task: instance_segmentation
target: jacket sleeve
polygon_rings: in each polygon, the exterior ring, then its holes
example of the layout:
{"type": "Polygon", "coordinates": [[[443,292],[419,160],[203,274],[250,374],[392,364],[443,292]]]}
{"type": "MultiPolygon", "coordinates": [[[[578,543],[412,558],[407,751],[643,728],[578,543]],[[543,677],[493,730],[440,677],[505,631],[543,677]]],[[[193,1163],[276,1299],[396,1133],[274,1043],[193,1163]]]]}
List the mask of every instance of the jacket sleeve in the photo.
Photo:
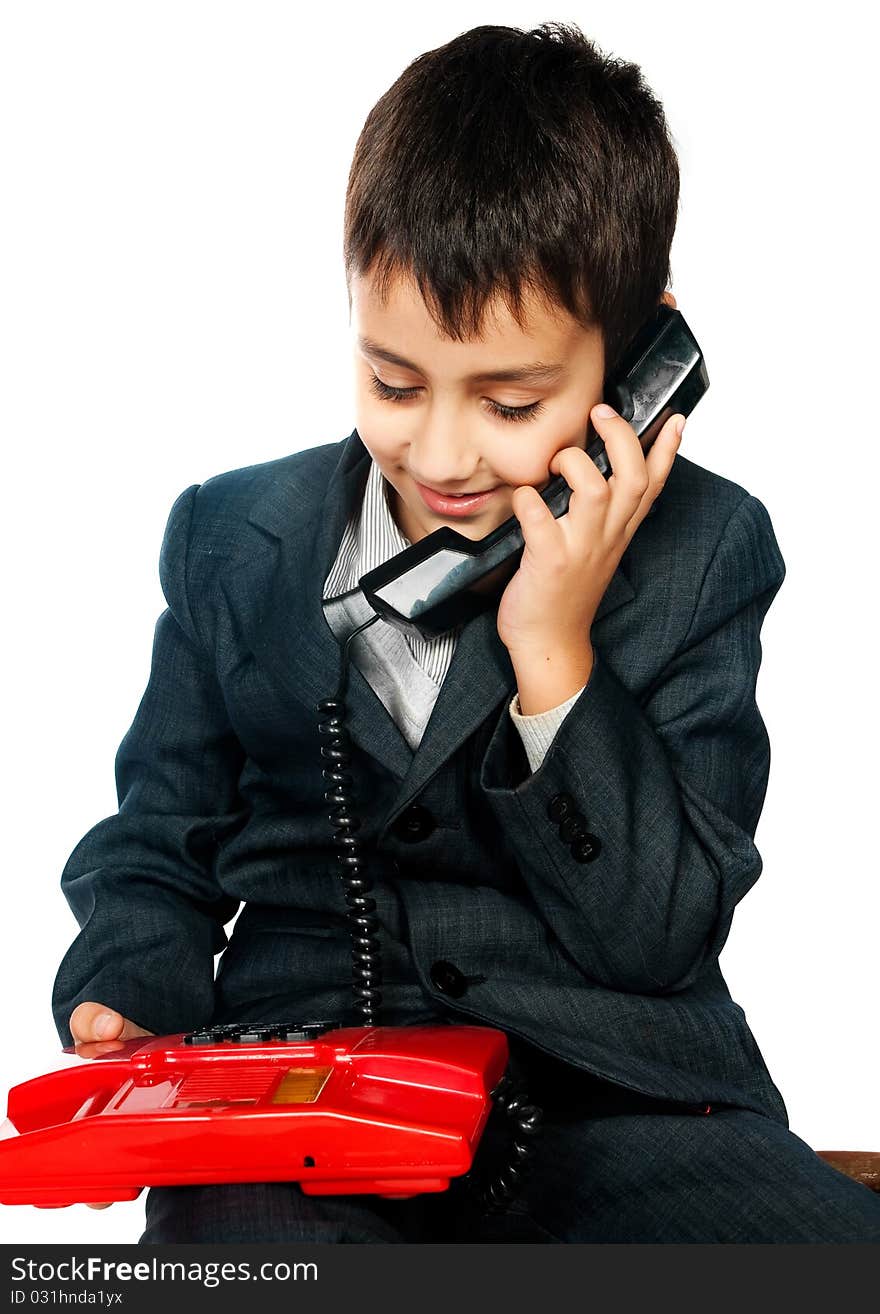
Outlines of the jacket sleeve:
{"type": "Polygon", "coordinates": [[[754,696],[761,659],[760,628],[785,575],[785,566],[765,507],[747,494],[728,520],[706,570],[687,635],[667,666],[638,699],[618,678],[594,641],[595,662],[587,684],[565,717],[538,770],[518,782],[511,775],[510,718],[505,711],[488,746],[481,770],[481,785],[517,856],[524,882],[562,946],[586,977],[617,990],[656,994],[686,989],[721,952],[730,929],[734,908],[760,875],[763,861],[753,842],[769,779],[770,742],[754,696]],[[598,853],[563,837],[550,803],[565,794],[587,832],[599,839],[598,853]]]}
{"type": "Polygon", "coordinates": [[[197,484],[179,495],[170,512],[160,553],[159,572],[167,605],[155,628],[149,680],[133,722],[120,744],[115,761],[118,813],[97,823],[77,845],[64,867],[60,885],[81,929],[55,975],[52,1002],[55,1024],[63,1045],[70,1045],[69,1016],[84,999],[105,1003],[148,1030],[160,1035],[195,1028],[208,1022],[214,1009],[214,956],[228,944],[223,927],[236,913],[240,901],[224,894],[213,876],[218,843],[243,820],[244,810],[237,786],[245,754],[231,729],[208,651],[198,635],[187,598],[187,548],[197,484]]]}

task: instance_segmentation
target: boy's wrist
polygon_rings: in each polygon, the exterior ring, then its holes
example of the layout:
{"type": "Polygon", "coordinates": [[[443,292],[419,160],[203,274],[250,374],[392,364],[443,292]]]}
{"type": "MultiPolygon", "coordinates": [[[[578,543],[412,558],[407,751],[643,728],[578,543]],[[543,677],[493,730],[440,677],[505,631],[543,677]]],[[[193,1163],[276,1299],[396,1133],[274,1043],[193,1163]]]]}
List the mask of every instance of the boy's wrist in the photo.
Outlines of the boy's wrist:
{"type": "Polygon", "coordinates": [[[516,677],[521,715],[537,715],[552,709],[567,701],[588,683],[595,660],[592,643],[567,645],[548,643],[509,653],[516,677]]]}

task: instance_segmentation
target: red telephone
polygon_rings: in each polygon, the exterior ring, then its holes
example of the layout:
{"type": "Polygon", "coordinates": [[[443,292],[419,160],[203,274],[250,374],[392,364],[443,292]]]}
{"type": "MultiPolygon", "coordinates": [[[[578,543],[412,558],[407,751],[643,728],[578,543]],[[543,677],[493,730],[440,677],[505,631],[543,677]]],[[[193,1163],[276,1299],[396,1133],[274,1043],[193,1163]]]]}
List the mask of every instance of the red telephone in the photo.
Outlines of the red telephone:
{"type": "Polygon", "coordinates": [[[134,1199],[144,1186],[214,1182],[297,1181],[305,1194],[373,1193],[393,1198],[446,1190],[451,1178],[468,1172],[491,1108],[490,1093],[502,1098],[509,1049],[503,1032],[476,1026],[349,1027],[327,1030],[327,1023],[296,1025],[233,1024],[195,1033],[130,1040],[105,1057],[41,1076],[10,1089],[7,1126],[0,1141],[0,1203],[51,1206],[134,1199]]]}

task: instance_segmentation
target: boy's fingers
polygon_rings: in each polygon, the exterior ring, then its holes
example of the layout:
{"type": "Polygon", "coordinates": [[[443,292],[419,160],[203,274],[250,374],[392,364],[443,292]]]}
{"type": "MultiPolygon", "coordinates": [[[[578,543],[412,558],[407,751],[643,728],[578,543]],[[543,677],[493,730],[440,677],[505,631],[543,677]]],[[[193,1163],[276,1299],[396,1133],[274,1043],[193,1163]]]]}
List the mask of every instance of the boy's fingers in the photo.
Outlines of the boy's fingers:
{"type": "Polygon", "coordinates": [[[606,443],[607,455],[612,467],[608,482],[609,488],[628,487],[638,494],[638,487],[644,482],[645,458],[637,436],[631,424],[606,403],[601,403],[591,409],[591,418],[598,434],[606,443]]]}
{"type": "Polygon", "coordinates": [[[637,508],[626,524],[624,533],[628,543],[661,493],[672,467],[681,442],[681,436],[678,430],[678,424],[687,418],[677,413],[667,420],[650,449],[645,459],[649,477],[648,486],[637,508]]]}
{"type": "Polygon", "coordinates": [[[89,1208],[102,1210],[111,1207],[113,1202],[98,1203],[86,1202],[89,1208]]]}

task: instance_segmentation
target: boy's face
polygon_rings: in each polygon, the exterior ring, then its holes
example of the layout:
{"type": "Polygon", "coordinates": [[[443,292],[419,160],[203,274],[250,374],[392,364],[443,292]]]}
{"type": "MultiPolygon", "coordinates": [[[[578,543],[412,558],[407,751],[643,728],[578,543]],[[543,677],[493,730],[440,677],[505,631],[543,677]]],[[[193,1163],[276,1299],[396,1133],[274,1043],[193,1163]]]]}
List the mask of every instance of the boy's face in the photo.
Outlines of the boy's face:
{"type": "Polygon", "coordinates": [[[519,328],[503,301],[496,299],[487,310],[481,338],[460,342],[441,336],[413,280],[401,277],[392,285],[386,304],[379,302],[369,275],[353,277],[350,287],[355,358],[356,430],[387,481],[388,506],[400,530],[412,544],[446,523],[471,540],[480,539],[512,515],[513,489],[526,483],[542,490],[550,480],[549,464],[556,451],[568,446],[585,447],[589,411],[602,398],[604,348],[600,329],[586,330],[561,307],[552,312],[534,295],[526,300],[525,330],[519,328]],[[430,508],[419,489],[419,483],[447,495],[494,489],[494,493],[468,514],[454,515],[430,508]],[[542,378],[498,381],[487,375],[540,365],[554,372],[542,378]],[[400,358],[393,363],[377,349],[400,358]],[[407,390],[401,399],[390,399],[400,390],[407,390]]]}

